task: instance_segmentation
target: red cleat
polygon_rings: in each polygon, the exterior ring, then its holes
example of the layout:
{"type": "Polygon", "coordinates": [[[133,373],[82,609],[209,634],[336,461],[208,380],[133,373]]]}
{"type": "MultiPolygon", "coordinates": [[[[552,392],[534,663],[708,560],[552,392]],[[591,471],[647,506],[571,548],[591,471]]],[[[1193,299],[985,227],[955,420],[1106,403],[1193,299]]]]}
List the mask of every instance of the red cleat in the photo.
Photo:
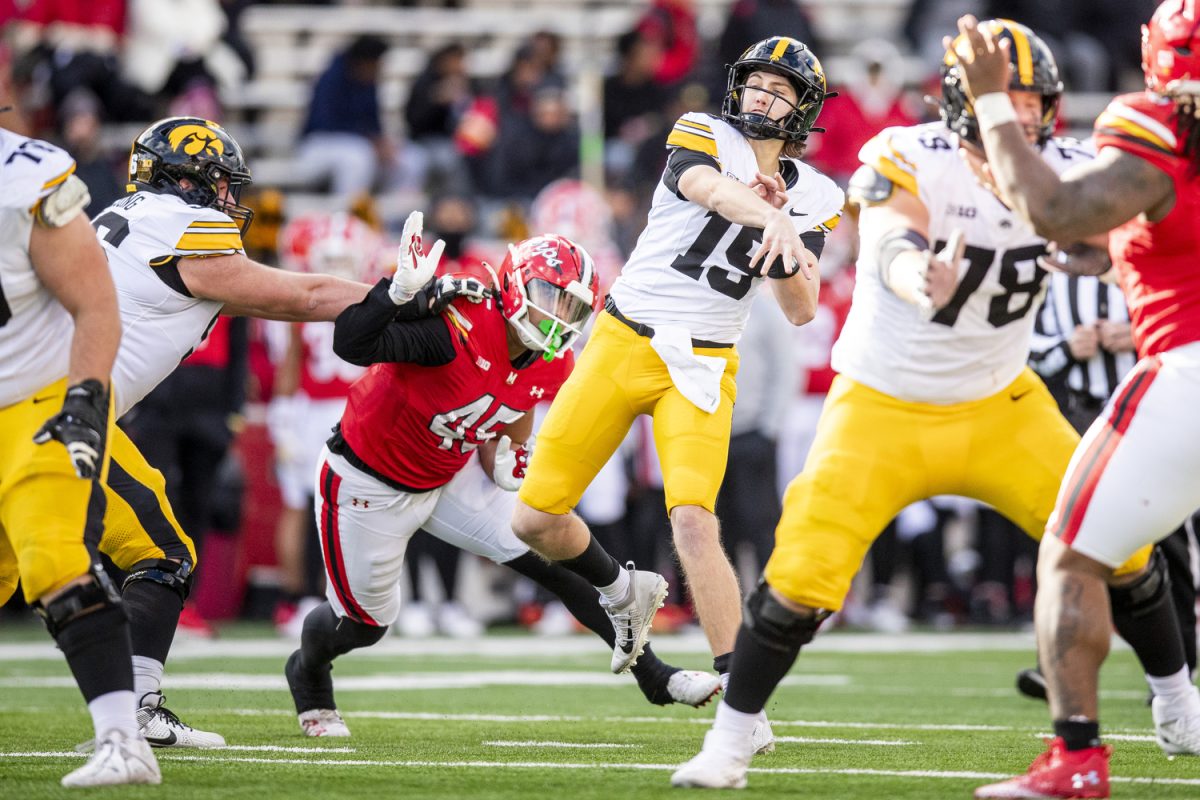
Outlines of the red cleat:
{"type": "Polygon", "coordinates": [[[978,800],[993,798],[1110,798],[1109,761],[1111,746],[1101,746],[1069,752],[1060,736],[1048,741],[1049,749],[1036,758],[1025,775],[975,789],[974,797],[978,800]]]}

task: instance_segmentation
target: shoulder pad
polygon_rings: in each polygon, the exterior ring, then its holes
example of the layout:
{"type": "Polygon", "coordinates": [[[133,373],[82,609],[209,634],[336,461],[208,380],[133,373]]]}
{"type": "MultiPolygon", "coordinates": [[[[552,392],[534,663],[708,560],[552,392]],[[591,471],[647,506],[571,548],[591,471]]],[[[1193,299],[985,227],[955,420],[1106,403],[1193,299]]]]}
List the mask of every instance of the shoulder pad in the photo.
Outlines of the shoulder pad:
{"type": "Polygon", "coordinates": [[[196,257],[234,254],[243,250],[240,228],[231,218],[216,209],[192,206],[187,206],[193,216],[174,247],[176,254],[185,257],[196,257]]]}
{"type": "Polygon", "coordinates": [[[82,180],[71,173],[63,182],[56,187],[37,204],[35,211],[35,219],[45,227],[58,228],[70,222],[84,210],[91,201],[89,190],[82,180]]]}
{"type": "Polygon", "coordinates": [[[5,190],[0,200],[0,206],[34,211],[37,204],[63,184],[73,173],[76,167],[75,160],[65,151],[44,141],[14,136],[5,137],[0,148],[0,170],[3,174],[2,180],[5,190]]]}
{"type": "Polygon", "coordinates": [[[1114,99],[1096,119],[1094,129],[1098,146],[1123,142],[1167,156],[1180,154],[1182,148],[1170,123],[1170,116],[1173,110],[1172,103],[1161,104],[1151,101],[1144,93],[1120,96],[1114,99]]]}
{"type": "Polygon", "coordinates": [[[939,139],[928,144],[922,142],[918,145],[917,130],[910,128],[888,128],[878,134],[866,143],[860,151],[859,158],[862,163],[880,173],[894,184],[903,188],[915,195],[918,195],[918,169],[917,162],[921,155],[916,152],[922,145],[927,147],[940,149],[942,142],[948,150],[949,143],[939,139]]]}
{"type": "Polygon", "coordinates": [[[706,115],[693,112],[689,112],[681,117],[676,122],[668,136],[666,144],[668,148],[681,147],[703,153],[717,159],[718,155],[717,141],[713,123],[717,122],[706,115]]]}
{"type": "Polygon", "coordinates": [[[895,183],[872,166],[864,163],[851,176],[847,189],[848,200],[852,203],[863,205],[872,205],[884,202],[891,197],[895,189],[895,183]]]}

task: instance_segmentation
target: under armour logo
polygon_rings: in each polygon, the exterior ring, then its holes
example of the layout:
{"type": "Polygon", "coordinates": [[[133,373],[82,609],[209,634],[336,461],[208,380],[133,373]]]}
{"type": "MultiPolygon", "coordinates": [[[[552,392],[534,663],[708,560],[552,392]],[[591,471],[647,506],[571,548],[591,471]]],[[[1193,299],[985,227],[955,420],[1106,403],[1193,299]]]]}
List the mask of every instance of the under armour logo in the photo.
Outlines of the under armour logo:
{"type": "Polygon", "coordinates": [[[533,386],[530,391],[530,396],[540,399],[544,396],[545,389],[541,387],[533,386]]]}
{"type": "Polygon", "coordinates": [[[363,509],[369,508],[369,500],[361,500],[361,502],[359,498],[352,498],[352,506],[357,507],[361,506],[363,509]]]}
{"type": "Polygon", "coordinates": [[[1100,778],[1097,770],[1092,770],[1085,773],[1076,773],[1071,776],[1072,788],[1077,789],[1082,789],[1085,785],[1095,786],[1100,784],[1100,778]]]}

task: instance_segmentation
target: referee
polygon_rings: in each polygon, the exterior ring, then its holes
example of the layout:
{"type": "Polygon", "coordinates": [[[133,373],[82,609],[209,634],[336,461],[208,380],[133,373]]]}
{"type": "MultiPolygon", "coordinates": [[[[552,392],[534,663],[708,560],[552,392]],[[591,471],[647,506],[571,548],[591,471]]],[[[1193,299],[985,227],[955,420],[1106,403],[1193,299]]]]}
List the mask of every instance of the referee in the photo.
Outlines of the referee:
{"type": "MultiPolygon", "coordinates": [[[[1137,360],[1127,308],[1121,289],[1096,277],[1050,272],[1050,285],[1036,321],[1029,363],[1041,375],[1059,401],[1061,412],[1082,435],[1103,410],[1108,398],[1137,360]]],[[[1196,623],[1196,572],[1192,562],[1199,557],[1194,516],[1155,547],[1166,557],[1173,601],[1183,634],[1185,654],[1190,673],[1195,677],[1197,661],[1196,623]]],[[[1018,672],[1017,687],[1025,695],[1046,700],[1044,679],[1036,668],[1018,672]]]]}

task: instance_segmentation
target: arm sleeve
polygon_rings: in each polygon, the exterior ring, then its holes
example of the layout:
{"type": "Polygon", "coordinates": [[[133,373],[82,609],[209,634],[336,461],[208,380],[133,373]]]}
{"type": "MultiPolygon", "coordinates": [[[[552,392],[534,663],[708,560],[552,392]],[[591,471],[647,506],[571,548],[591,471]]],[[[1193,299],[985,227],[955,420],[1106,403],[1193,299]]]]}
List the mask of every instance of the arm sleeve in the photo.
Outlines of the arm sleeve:
{"type": "Polygon", "coordinates": [[[364,300],[345,309],[335,321],[334,351],[342,360],[361,366],[384,362],[403,362],[429,366],[441,366],[451,362],[456,354],[448,325],[441,316],[397,320],[398,309],[388,296],[389,279],[383,279],[373,287],[364,300]]]}

